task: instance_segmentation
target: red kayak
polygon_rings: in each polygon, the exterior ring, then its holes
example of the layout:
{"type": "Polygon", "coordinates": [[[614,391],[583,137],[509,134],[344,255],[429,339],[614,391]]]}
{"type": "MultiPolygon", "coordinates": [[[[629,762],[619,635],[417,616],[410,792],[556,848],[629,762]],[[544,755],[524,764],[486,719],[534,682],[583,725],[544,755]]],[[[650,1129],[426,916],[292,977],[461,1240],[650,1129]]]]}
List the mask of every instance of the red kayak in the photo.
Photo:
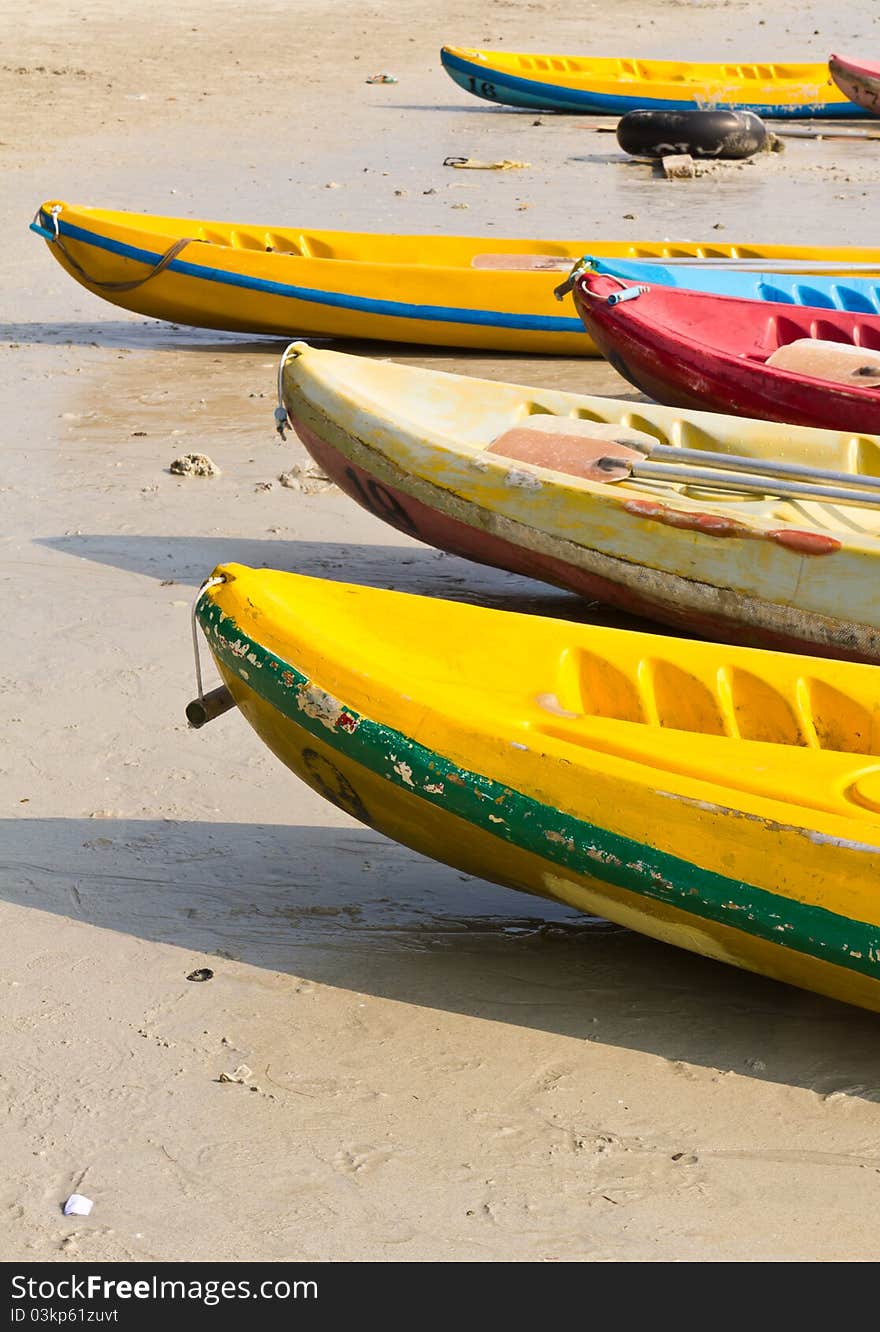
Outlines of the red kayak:
{"type": "Polygon", "coordinates": [[[587,271],[576,280],[573,290],[576,306],[586,328],[606,359],[643,393],[664,404],[705,409],[773,421],[865,433],[880,433],[880,316],[727,297],[662,286],[641,286],[587,271]]]}
{"type": "Polygon", "coordinates": [[[848,99],[875,116],[880,115],[880,62],[857,61],[849,60],[837,55],[831,55],[829,59],[829,71],[835,83],[848,99]]]}

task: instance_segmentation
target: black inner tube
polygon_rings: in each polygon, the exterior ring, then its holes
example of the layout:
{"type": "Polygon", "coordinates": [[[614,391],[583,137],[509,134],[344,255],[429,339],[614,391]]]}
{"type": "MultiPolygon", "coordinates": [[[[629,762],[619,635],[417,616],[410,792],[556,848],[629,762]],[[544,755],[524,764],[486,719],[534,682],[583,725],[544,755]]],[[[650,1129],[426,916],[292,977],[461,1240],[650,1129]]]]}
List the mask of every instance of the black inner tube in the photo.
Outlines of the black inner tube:
{"type": "Polygon", "coordinates": [[[767,142],[767,130],[763,121],[753,112],[722,110],[662,111],[640,109],[628,113],[621,118],[617,127],[617,140],[623,150],[631,155],[658,158],[675,154],[688,154],[696,158],[745,159],[762,150],[767,142]]]}

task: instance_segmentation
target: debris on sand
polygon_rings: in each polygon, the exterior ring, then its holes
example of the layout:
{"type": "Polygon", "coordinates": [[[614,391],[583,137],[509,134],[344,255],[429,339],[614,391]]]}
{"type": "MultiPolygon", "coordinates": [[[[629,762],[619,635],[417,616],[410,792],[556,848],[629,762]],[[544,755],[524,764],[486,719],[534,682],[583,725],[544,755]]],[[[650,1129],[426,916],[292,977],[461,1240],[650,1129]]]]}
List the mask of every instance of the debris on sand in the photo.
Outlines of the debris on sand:
{"type": "Polygon", "coordinates": [[[696,174],[695,163],[690,154],[677,154],[663,155],[662,164],[664,174],[667,179],[685,179],[694,178],[696,174]]]}
{"type": "Polygon", "coordinates": [[[712,159],[695,159],[687,154],[666,156],[653,162],[653,172],[656,177],[662,179],[691,179],[709,176],[720,177],[728,176],[745,171],[774,170],[781,165],[778,156],[773,153],[760,152],[748,159],[736,160],[712,159]]]}
{"type": "Polygon", "coordinates": [[[295,463],[289,470],[279,475],[278,479],[282,486],[306,494],[316,494],[333,488],[334,482],[315,466],[302,466],[295,463]]]}
{"type": "Polygon", "coordinates": [[[505,159],[490,161],[483,161],[461,156],[449,156],[444,159],[443,165],[460,169],[495,170],[507,170],[528,168],[531,164],[529,162],[512,159],[505,159]]]}
{"type": "Polygon", "coordinates": [[[91,1213],[93,1206],[93,1201],[83,1195],[76,1193],[72,1193],[67,1199],[63,1205],[63,1214],[66,1216],[70,1215],[87,1216],[91,1213]]]}
{"type": "Polygon", "coordinates": [[[203,477],[213,477],[221,474],[220,468],[206,455],[199,453],[189,453],[177,458],[171,462],[169,470],[172,474],[203,477]]]}
{"type": "Polygon", "coordinates": [[[240,1085],[246,1085],[250,1084],[254,1076],[250,1068],[246,1064],[242,1063],[230,1074],[223,1072],[220,1073],[216,1081],[220,1083],[236,1083],[240,1085]]]}

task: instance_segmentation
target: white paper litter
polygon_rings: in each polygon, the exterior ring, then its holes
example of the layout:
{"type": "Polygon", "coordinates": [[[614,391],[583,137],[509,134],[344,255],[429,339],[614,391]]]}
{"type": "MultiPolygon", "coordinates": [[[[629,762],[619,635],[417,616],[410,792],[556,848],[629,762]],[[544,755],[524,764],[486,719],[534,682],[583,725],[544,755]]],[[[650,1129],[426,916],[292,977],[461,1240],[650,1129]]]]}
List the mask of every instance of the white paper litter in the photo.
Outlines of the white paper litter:
{"type": "Polygon", "coordinates": [[[82,1195],[75,1193],[68,1197],[63,1207],[63,1215],[75,1215],[88,1216],[93,1208],[93,1201],[82,1195]]]}

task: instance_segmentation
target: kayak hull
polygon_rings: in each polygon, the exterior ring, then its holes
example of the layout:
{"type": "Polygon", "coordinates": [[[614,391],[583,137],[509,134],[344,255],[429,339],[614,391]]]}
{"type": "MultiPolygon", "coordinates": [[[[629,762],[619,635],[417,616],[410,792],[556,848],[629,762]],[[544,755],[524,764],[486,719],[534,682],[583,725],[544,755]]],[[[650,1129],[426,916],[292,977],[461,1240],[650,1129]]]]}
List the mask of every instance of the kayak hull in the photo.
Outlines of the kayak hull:
{"type": "Polygon", "coordinates": [[[844,95],[831,79],[825,64],[732,66],[674,62],[599,59],[473,50],[446,46],[441,49],[441,63],[452,80],[465,91],[484,100],[521,109],[621,116],[638,109],[668,112],[709,109],[750,111],[765,119],[852,118],[867,114],[844,95]]]}
{"type": "Polygon", "coordinates": [[[115,305],[149,317],[192,326],[268,336],[305,336],[373,340],[569,356],[597,354],[577,315],[554,300],[554,287],[586,250],[603,256],[671,258],[683,255],[766,259],[766,266],[808,256],[829,267],[861,261],[880,267],[880,251],[831,247],[818,251],[797,247],[699,243],[497,239],[312,231],[118,212],[51,201],[43,203],[34,226],[65,271],[88,290],[115,305]],[[181,240],[187,243],[157,272],[158,267],[181,240]]]}
{"type": "MultiPolygon", "coordinates": [[[[558,717],[534,693],[535,670],[584,649],[619,681],[637,679],[640,660],[654,660],[651,689],[660,689],[660,668],[710,680],[716,672],[782,698],[800,677],[830,673],[820,663],[578,626],[344,585],[310,586],[319,581],[226,565],[197,603],[197,614],[220,673],[244,716],[279,760],[344,813],[409,847],[467,873],[573,906],[691,951],[868,1008],[880,1009],[880,942],[871,861],[877,854],[877,814],[840,798],[825,811],[798,802],[812,772],[867,789],[878,761],[868,756],[799,749],[796,745],[667,730],[662,738],[646,723],[578,715],[561,703],[558,717]],[[467,673],[477,662],[465,644],[478,639],[477,659],[491,646],[498,662],[529,656],[515,671],[510,700],[467,673]],[[785,761],[792,794],[785,796],[766,772],[785,761]],[[400,648],[405,631],[418,641],[412,659],[400,648]]],[[[836,666],[840,687],[864,694],[867,680],[839,674],[865,668],[836,666]]]]}
{"type": "Polygon", "coordinates": [[[829,59],[829,70],[836,85],[852,103],[874,117],[880,115],[880,63],[850,61],[837,55],[832,55],[829,59]]]}
{"type": "Polygon", "coordinates": [[[586,273],[574,284],[575,303],[594,341],[611,364],[643,393],[666,404],[812,427],[880,433],[880,398],[873,389],[836,383],[765,364],[772,351],[793,341],[810,338],[853,344],[880,351],[880,316],[785,305],[660,286],[643,289],[637,298],[611,303],[623,287],[637,288],[606,276],[586,273]]]}
{"type": "Polygon", "coordinates": [[[880,440],[837,432],[799,430],[697,412],[681,415],[667,408],[476,380],[294,344],[285,357],[281,385],[284,406],[297,434],[323,471],[361,507],[404,534],[451,553],[535,578],[702,637],[866,661],[880,661],[880,624],[874,591],[880,551],[880,510],[841,509],[839,519],[827,505],[787,505],[777,498],[682,492],[678,486],[594,482],[538,463],[512,462],[492,444],[527,422],[597,422],[641,432],[667,444],[858,471],[880,468],[880,440]]]}

